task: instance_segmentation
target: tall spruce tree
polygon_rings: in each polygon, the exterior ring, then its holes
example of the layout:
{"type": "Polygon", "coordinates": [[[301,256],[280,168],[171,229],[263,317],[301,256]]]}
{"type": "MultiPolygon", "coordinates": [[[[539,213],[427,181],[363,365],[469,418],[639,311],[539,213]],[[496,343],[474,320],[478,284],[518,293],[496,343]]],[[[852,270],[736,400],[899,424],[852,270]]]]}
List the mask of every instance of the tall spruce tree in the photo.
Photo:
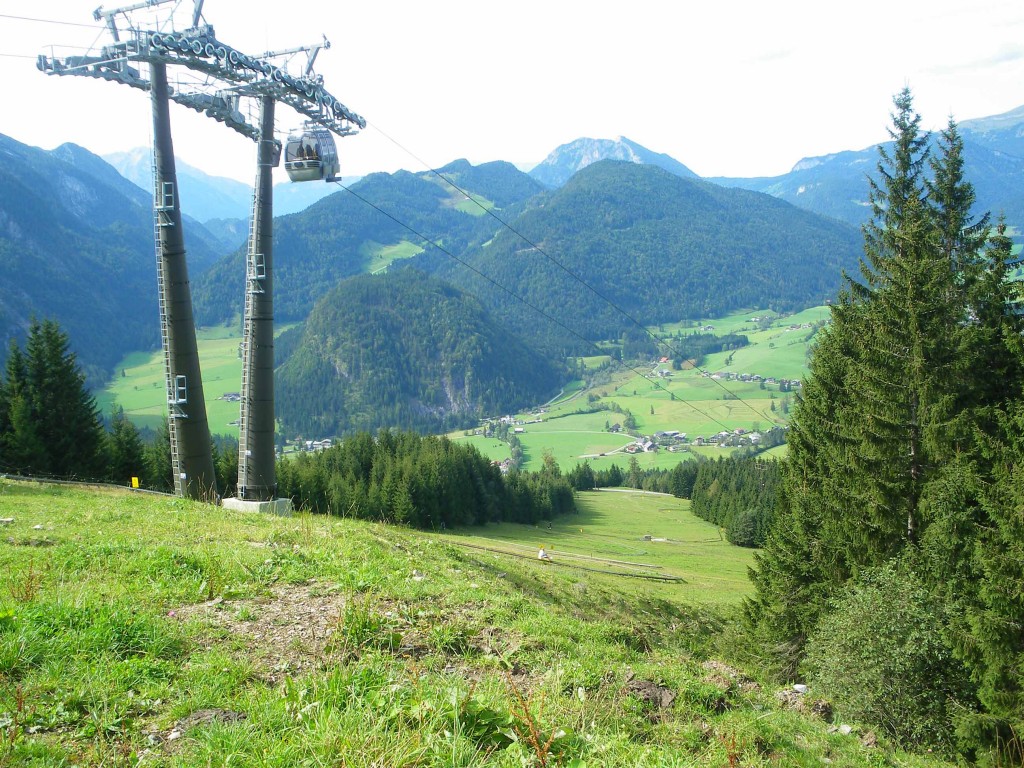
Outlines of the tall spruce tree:
{"type": "Polygon", "coordinates": [[[929,162],[928,137],[922,134],[909,89],[895,96],[891,146],[881,149],[877,178],[869,184],[874,218],[865,228],[865,254],[858,279],[850,277],[832,312],[832,324],[821,336],[791,422],[779,515],[752,574],[756,595],[745,605],[749,619],[780,654],[784,669],[793,670],[804,641],[839,589],[863,570],[899,557],[938,584],[944,573],[966,581],[975,570],[969,555],[978,520],[976,488],[984,486],[985,469],[973,442],[990,427],[1008,391],[1020,391],[1020,361],[1005,341],[1019,331],[1007,305],[1005,244],[982,251],[988,219],[972,217],[973,191],[963,174],[963,144],[952,121],[939,140],[938,155],[929,162]],[[1007,372],[1006,392],[993,385],[987,366],[1007,372]]]}
{"type": "Polygon", "coordinates": [[[26,344],[26,366],[32,413],[38,435],[44,446],[45,464],[39,471],[49,475],[94,479],[101,475],[103,462],[103,432],[101,418],[94,399],[85,386],[85,377],[79,368],[75,354],[69,351],[69,339],[54,320],[33,321],[30,327],[26,344]]]}
{"type": "Polygon", "coordinates": [[[101,476],[105,457],[102,424],[93,398],[85,386],[85,379],[77,364],[76,356],[70,352],[68,337],[53,320],[32,321],[24,353],[13,342],[7,362],[3,397],[5,413],[0,419],[0,437],[5,465],[11,470],[28,474],[95,479],[101,476]]]}
{"type": "Polygon", "coordinates": [[[107,479],[116,484],[128,484],[133,477],[139,478],[141,482],[146,482],[146,462],[145,447],[136,426],[126,417],[122,408],[118,407],[112,412],[109,432],[106,438],[107,462],[107,479]]]}

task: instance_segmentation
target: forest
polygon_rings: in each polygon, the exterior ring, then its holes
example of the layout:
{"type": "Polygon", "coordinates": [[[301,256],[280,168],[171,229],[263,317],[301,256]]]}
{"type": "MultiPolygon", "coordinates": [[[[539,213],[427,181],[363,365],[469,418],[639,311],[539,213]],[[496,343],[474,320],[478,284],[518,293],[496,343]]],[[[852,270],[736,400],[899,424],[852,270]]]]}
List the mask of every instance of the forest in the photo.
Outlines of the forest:
{"type": "Polygon", "coordinates": [[[317,304],[303,328],[301,342],[277,372],[278,414],[288,432],[317,438],[385,427],[439,432],[476,425],[481,417],[542,402],[557,393],[565,372],[497,324],[471,296],[414,270],[404,270],[388,277],[365,275],[343,281],[317,304]]]}
{"type": "MultiPolygon", "coordinates": [[[[500,230],[491,240],[467,251],[462,258],[474,268],[470,271],[450,260],[440,262],[435,274],[479,296],[483,304],[503,323],[547,350],[562,350],[570,343],[564,325],[586,340],[618,339],[621,333],[643,325],[721,315],[740,308],[761,307],[784,311],[822,303],[836,292],[840,270],[856,265],[858,236],[855,229],[793,208],[767,196],[720,187],[700,180],[680,178],[656,167],[602,160],[579,171],[561,189],[530,200],[527,210],[514,221],[514,230],[500,230]],[[509,288],[529,302],[529,307],[495,288],[495,284],[509,288]],[[556,322],[539,320],[537,308],[556,322]]],[[[579,342],[577,354],[593,354],[591,346],[579,342]]]]}
{"type": "Polygon", "coordinates": [[[951,118],[931,153],[908,89],[895,96],[890,145],[883,147],[869,188],[873,217],[865,231],[863,260],[833,303],[831,324],[820,333],[787,433],[788,459],[783,464],[778,509],[752,575],[755,591],[744,607],[746,622],[762,656],[782,678],[803,677],[842,707],[845,715],[878,726],[899,743],[991,765],[1020,765],[1024,759],[1024,527],[1021,461],[1024,456],[1024,320],[1019,311],[1018,284],[1010,279],[1012,245],[1002,220],[973,212],[975,193],[963,170],[963,143],[957,124],[951,118]]]}
{"type": "Polygon", "coordinates": [[[291,497],[297,507],[327,514],[408,525],[429,530],[505,521],[534,524],[575,510],[574,491],[553,460],[547,460],[543,469],[535,474],[514,471],[506,476],[472,446],[456,444],[444,437],[422,436],[414,433],[383,430],[374,436],[362,431],[346,440],[343,444],[312,454],[306,453],[278,463],[278,486],[281,497],[291,497]]]}

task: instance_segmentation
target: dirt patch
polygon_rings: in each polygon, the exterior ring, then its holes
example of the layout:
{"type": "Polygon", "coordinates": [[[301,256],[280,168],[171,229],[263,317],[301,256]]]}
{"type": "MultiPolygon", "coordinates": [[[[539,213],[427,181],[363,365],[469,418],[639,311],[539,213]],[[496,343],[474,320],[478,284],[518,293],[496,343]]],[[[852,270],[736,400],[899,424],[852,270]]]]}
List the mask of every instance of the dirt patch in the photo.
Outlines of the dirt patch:
{"type": "Polygon", "coordinates": [[[759,691],[760,687],[758,683],[730,665],[714,660],[707,660],[701,666],[707,672],[702,680],[717,687],[724,693],[736,688],[742,693],[751,693],[759,691]]]}
{"type": "Polygon", "coordinates": [[[249,600],[215,600],[200,604],[185,606],[169,612],[168,616],[177,620],[198,620],[243,640],[248,653],[264,670],[268,682],[275,683],[285,675],[293,675],[321,665],[345,606],[345,596],[332,592],[328,585],[314,583],[301,585],[274,585],[268,595],[249,600]]]}
{"type": "Polygon", "coordinates": [[[58,542],[55,540],[48,538],[24,538],[16,539],[12,537],[8,537],[6,540],[8,544],[15,546],[44,547],[55,546],[58,542]]]}
{"type": "Polygon", "coordinates": [[[482,654],[499,656],[507,658],[511,656],[523,646],[523,638],[519,633],[506,630],[498,627],[490,626],[480,630],[472,640],[472,647],[482,654]]]}
{"type": "Polygon", "coordinates": [[[623,692],[634,696],[651,709],[670,709],[676,697],[676,693],[669,688],[650,681],[642,680],[631,680],[623,687],[623,692]]]}
{"type": "Polygon", "coordinates": [[[229,723],[246,719],[246,714],[218,708],[211,708],[196,711],[180,720],[175,724],[174,729],[182,733],[197,725],[206,725],[214,722],[229,723]]]}
{"type": "Polygon", "coordinates": [[[833,715],[832,706],[827,700],[814,698],[792,688],[776,691],[775,698],[783,708],[792,709],[803,714],[812,715],[819,717],[827,722],[831,722],[833,715]]]}

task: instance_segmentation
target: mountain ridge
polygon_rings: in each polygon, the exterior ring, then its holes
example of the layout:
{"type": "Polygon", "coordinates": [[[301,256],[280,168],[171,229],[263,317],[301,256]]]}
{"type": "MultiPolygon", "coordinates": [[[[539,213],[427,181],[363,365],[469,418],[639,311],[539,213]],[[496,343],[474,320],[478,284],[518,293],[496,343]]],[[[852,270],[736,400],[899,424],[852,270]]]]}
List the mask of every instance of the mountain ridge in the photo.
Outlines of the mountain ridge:
{"type": "Polygon", "coordinates": [[[575,173],[600,160],[616,160],[656,166],[681,177],[697,178],[697,174],[677,160],[666,154],[655,152],[620,135],[617,139],[597,139],[582,137],[557,147],[540,163],[530,171],[529,175],[549,188],[557,188],[566,183],[575,173]]]}

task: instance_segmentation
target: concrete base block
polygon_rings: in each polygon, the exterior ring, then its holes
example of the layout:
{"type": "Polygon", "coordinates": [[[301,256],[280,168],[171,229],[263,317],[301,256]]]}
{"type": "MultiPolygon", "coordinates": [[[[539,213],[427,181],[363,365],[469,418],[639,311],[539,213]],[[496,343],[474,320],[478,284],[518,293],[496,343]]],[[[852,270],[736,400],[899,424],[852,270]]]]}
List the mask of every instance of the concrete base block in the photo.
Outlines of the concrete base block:
{"type": "Polygon", "coordinates": [[[232,497],[222,499],[222,506],[227,509],[238,511],[257,512],[282,516],[291,516],[292,510],[291,498],[281,498],[268,501],[259,501],[243,500],[232,497]]]}

